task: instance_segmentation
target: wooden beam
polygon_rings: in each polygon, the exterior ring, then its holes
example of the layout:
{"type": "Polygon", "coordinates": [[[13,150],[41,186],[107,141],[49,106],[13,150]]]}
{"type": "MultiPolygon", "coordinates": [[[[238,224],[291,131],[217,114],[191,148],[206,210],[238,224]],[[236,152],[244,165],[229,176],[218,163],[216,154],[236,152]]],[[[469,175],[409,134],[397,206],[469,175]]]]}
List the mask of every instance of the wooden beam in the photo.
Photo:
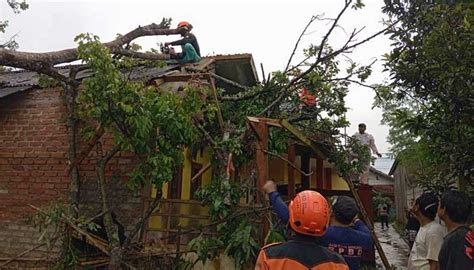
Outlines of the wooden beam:
{"type": "Polygon", "coordinates": [[[269,175],[268,164],[268,155],[264,152],[268,150],[268,136],[269,130],[267,124],[263,122],[258,122],[260,123],[255,123],[256,132],[257,132],[259,139],[256,143],[256,147],[257,149],[256,153],[257,173],[257,189],[261,191],[264,184],[268,179],[269,175]]]}
{"type": "MultiPolygon", "coordinates": [[[[307,173],[309,172],[310,168],[310,163],[311,157],[308,151],[307,153],[303,153],[301,157],[301,170],[307,173]]],[[[310,189],[310,178],[308,175],[302,174],[301,175],[301,184],[303,189],[310,189]]]]}
{"type": "Polygon", "coordinates": [[[162,78],[164,81],[165,82],[187,82],[190,80],[201,79],[206,80],[210,77],[209,73],[194,73],[192,74],[179,74],[167,76],[162,77],[162,78]]]}
{"type": "Polygon", "coordinates": [[[192,182],[199,178],[202,174],[204,174],[210,167],[211,169],[211,164],[210,162],[208,163],[203,167],[193,176],[192,175],[191,182],[192,182]]]}
{"type": "Polygon", "coordinates": [[[219,124],[221,128],[221,129],[224,133],[224,122],[221,109],[216,87],[215,86],[215,82],[213,78],[209,75],[208,79],[210,82],[210,84],[213,95],[217,109],[217,113],[219,124]]]}
{"type": "Polygon", "coordinates": [[[374,228],[372,222],[369,217],[365,208],[353,183],[351,178],[349,177],[345,177],[344,179],[347,183],[359,209],[362,219],[365,223],[369,229],[374,244],[386,269],[392,269],[386,256],[384,251],[381,246],[379,241],[374,231],[374,228]]]}
{"type": "Polygon", "coordinates": [[[312,149],[316,155],[320,158],[324,158],[325,156],[323,152],[315,146],[313,142],[300,131],[288,122],[289,121],[284,120],[280,120],[279,122],[281,126],[287,130],[292,134],[300,141],[312,149]]]}
{"type": "Polygon", "coordinates": [[[318,158],[316,160],[316,185],[317,189],[323,189],[324,187],[324,181],[323,174],[324,170],[323,169],[324,163],[322,159],[318,158]]]}
{"type": "Polygon", "coordinates": [[[324,189],[328,189],[328,190],[332,189],[332,168],[324,168],[324,189]]]}
{"type": "Polygon", "coordinates": [[[256,123],[263,122],[267,123],[270,127],[271,126],[282,128],[281,123],[280,125],[280,120],[276,119],[265,118],[253,117],[247,116],[247,120],[250,122],[256,123]]]}
{"type": "MultiPolygon", "coordinates": [[[[288,166],[288,197],[291,199],[295,197],[296,191],[295,174],[295,170],[292,166],[288,166]]],[[[288,160],[293,164],[295,164],[296,156],[296,152],[295,145],[296,144],[292,143],[288,146],[288,160]]]]}

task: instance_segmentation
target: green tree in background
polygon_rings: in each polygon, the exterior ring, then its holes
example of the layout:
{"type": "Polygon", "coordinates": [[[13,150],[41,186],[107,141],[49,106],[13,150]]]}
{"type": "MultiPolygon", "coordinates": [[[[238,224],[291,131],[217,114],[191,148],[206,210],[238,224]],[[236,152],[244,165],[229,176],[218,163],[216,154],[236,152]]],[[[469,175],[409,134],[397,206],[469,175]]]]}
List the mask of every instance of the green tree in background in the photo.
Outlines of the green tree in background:
{"type": "Polygon", "coordinates": [[[433,1],[397,1],[387,0],[384,12],[392,20],[397,22],[387,33],[392,41],[392,51],[386,55],[385,67],[390,73],[390,84],[378,88],[375,104],[383,109],[383,122],[390,126],[389,141],[402,164],[408,167],[422,186],[433,189],[444,189],[458,179],[462,187],[473,183],[474,171],[474,159],[472,152],[474,145],[474,93],[473,84],[474,24],[473,3],[444,3],[433,1]]]}

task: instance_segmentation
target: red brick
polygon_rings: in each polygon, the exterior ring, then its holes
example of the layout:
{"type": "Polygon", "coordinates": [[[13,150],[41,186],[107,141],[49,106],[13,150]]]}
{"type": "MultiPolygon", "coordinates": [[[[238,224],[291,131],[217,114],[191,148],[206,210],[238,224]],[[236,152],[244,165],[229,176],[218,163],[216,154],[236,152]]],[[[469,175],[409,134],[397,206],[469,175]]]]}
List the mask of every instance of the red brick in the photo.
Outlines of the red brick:
{"type": "Polygon", "coordinates": [[[44,176],[50,177],[54,177],[58,175],[58,173],[54,171],[45,171],[44,174],[44,176]]]}

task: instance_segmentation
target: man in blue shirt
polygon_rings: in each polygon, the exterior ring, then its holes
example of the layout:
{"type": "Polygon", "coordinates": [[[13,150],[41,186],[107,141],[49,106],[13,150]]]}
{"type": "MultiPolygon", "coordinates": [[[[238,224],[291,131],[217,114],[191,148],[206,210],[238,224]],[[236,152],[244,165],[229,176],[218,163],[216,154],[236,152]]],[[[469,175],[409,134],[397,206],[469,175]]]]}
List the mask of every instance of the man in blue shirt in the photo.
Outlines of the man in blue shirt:
{"type": "MultiPolygon", "coordinates": [[[[354,200],[347,196],[336,196],[331,202],[332,211],[330,225],[324,235],[320,237],[321,244],[338,253],[343,256],[349,266],[350,270],[359,270],[363,251],[366,251],[372,248],[372,241],[369,229],[362,221],[357,218],[359,212],[356,204],[354,200]]],[[[274,211],[283,222],[287,224],[289,217],[288,207],[283,201],[280,195],[277,191],[277,185],[272,181],[267,181],[263,187],[264,191],[269,195],[269,199],[274,211]]]]}

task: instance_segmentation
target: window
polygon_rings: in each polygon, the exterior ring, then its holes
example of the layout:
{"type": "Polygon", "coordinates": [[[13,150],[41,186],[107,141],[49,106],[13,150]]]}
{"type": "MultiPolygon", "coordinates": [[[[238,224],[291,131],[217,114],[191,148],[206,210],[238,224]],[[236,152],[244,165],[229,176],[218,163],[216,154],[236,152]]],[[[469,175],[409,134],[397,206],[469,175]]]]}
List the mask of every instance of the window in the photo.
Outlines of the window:
{"type": "MultiPolygon", "coordinates": [[[[201,185],[202,181],[202,176],[201,174],[198,178],[191,182],[190,193],[190,199],[195,199],[195,194],[197,190],[201,185]]],[[[192,162],[191,165],[191,178],[199,172],[202,168],[203,167],[202,164],[196,163],[197,162],[192,162]]]]}
{"type": "Polygon", "coordinates": [[[184,169],[180,166],[174,174],[173,177],[172,181],[169,183],[168,196],[169,199],[181,199],[182,181],[182,169],[184,169]]]}

